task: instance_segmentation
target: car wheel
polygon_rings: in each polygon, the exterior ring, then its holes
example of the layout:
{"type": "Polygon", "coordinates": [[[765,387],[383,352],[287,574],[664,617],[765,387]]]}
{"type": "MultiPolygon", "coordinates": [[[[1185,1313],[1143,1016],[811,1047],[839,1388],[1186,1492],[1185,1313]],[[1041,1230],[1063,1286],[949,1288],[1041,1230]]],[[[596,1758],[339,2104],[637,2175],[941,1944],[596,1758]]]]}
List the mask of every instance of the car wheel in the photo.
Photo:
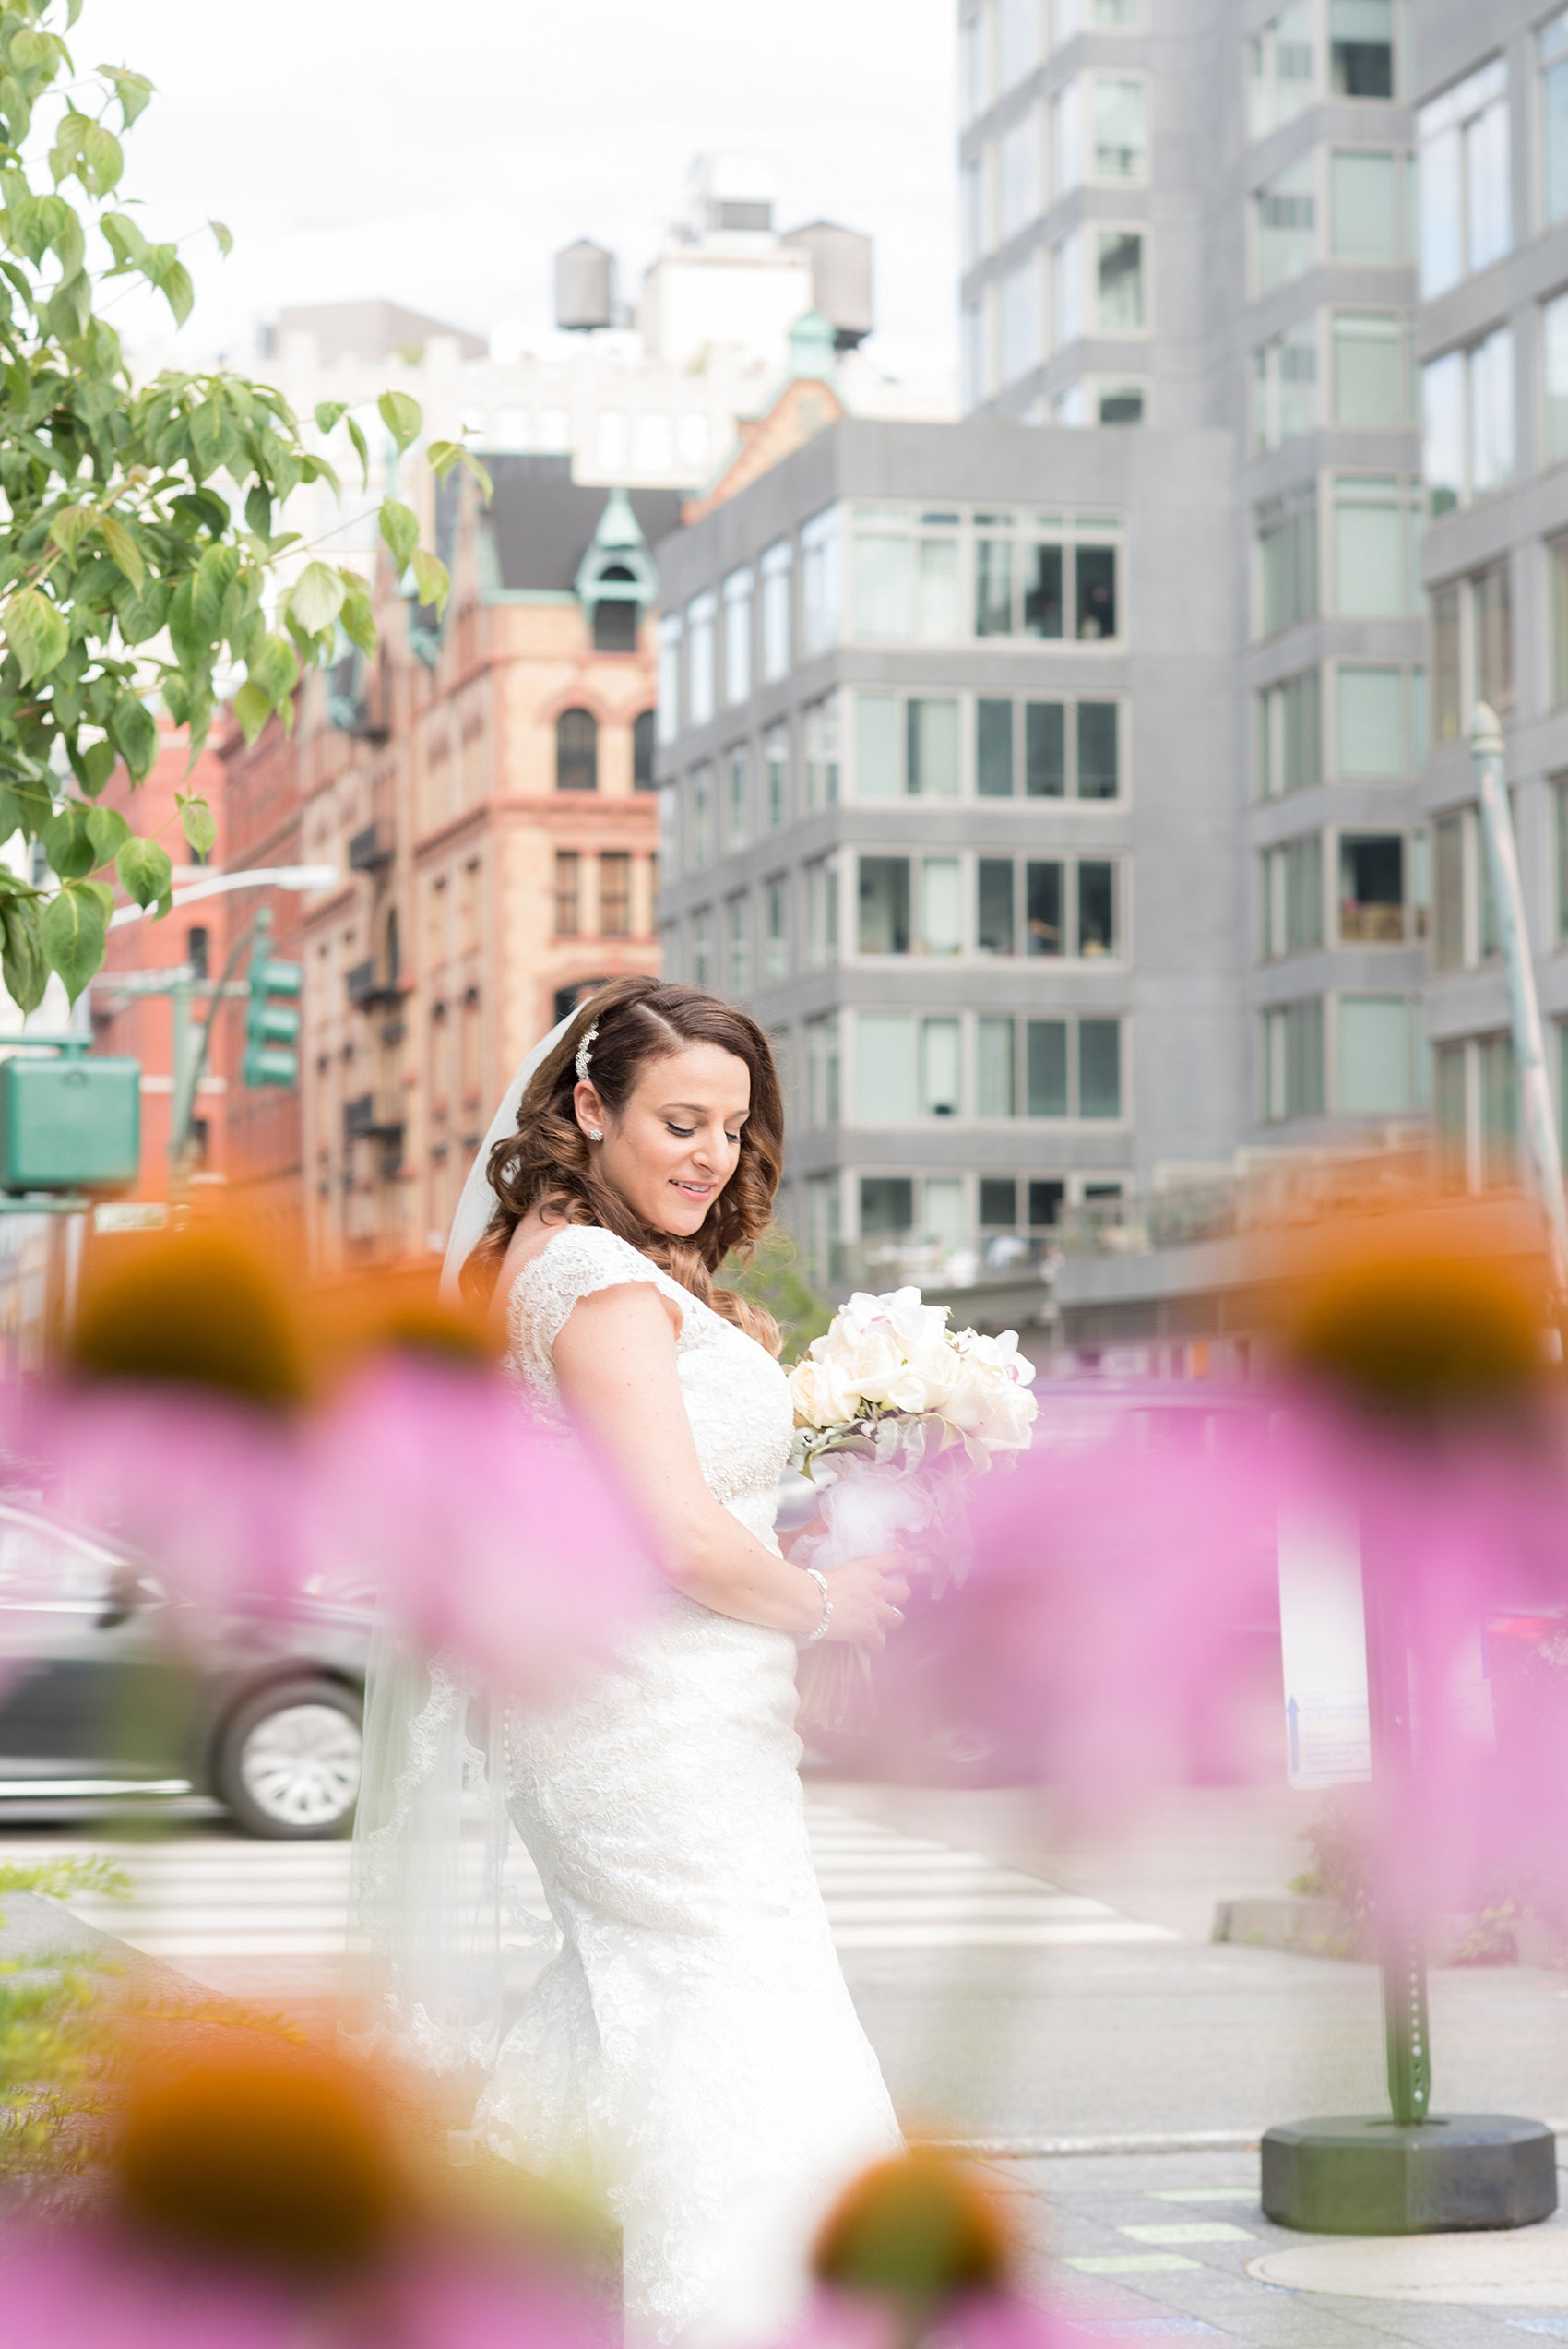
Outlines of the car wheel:
{"type": "Polygon", "coordinates": [[[310,1677],[277,1683],[255,1693],[236,1708],[222,1734],[216,1774],[216,1793],[239,1825],[253,1836],[275,1839],[327,1838],[347,1833],[351,1824],[362,1768],[362,1701],[355,1691],[329,1679],[310,1677]]]}

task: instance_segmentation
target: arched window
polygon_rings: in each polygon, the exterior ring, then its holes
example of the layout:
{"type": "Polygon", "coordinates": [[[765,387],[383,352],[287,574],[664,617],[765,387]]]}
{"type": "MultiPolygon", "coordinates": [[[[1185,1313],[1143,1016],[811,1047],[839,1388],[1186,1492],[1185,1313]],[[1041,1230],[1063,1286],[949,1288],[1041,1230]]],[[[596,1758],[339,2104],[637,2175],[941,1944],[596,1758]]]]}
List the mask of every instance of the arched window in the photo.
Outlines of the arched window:
{"type": "Polygon", "coordinates": [[[398,915],[395,908],[387,912],[384,937],[384,956],[386,984],[390,986],[397,986],[400,979],[400,937],[398,915]]]}
{"type": "Polygon", "coordinates": [[[598,724],[592,713],[583,709],[573,709],[564,711],[556,721],[556,788],[563,791],[593,791],[598,787],[598,724]]]}
{"type": "Polygon", "coordinates": [[[593,642],[595,650],[606,652],[636,652],[642,607],[633,572],[624,564],[615,564],[600,572],[598,584],[600,592],[593,608],[593,642]]]}
{"type": "Polygon", "coordinates": [[[633,744],[634,788],[638,791],[653,791],[656,787],[655,764],[655,710],[648,709],[638,713],[633,723],[633,744]]]}

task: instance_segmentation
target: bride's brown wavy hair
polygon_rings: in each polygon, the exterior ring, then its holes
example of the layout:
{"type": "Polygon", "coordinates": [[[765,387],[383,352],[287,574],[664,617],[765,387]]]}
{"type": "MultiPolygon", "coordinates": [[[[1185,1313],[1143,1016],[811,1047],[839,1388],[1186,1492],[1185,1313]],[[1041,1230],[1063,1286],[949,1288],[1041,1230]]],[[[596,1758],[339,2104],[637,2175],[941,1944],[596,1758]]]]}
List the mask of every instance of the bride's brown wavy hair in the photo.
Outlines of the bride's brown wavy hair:
{"type": "Polygon", "coordinates": [[[778,1074],[766,1035],[754,1020],[711,995],[636,973],[607,984],[584,1004],[562,1040],[536,1071],[518,1102],[517,1130],[493,1146],[487,1173],[498,1204],[462,1275],[463,1289],[476,1304],[489,1301],[517,1224],[537,1206],[548,1221],[603,1227],[629,1242],[695,1294],[777,1355],[781,1342],[773,1318],[731,1290],[715,1285],[713,1275],[733,1251],[747,1255],[769,1224],[782,1164],[783,1115],[778,1074]],[[578,1044],[593,1025],[599,1030],[591,1050],[590,1080],[609,1111],[621,1112],[647,1066],[696,1043],[712,1043],[746,1063],[751,1078],[750,1106],[735,1170],[695,1235],[683,1239],[647,1227],[598,1172],[597,1157],[576,1120],[573,1101],[578,1044]]]}

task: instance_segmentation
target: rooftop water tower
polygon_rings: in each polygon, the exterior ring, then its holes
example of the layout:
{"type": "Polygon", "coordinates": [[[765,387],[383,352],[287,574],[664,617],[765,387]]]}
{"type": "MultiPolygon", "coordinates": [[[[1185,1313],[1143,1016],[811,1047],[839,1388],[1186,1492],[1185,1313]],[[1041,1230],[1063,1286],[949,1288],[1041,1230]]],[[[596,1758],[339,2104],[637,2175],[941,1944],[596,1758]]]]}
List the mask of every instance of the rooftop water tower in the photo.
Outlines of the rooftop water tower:
{"type": "Polygon", "coordinates": [[[613,254],[590,241],[582,238],[556,254],[553,265],[555,324],[561,330],[588,333],[614,324],[616,264],[613,254]]]}

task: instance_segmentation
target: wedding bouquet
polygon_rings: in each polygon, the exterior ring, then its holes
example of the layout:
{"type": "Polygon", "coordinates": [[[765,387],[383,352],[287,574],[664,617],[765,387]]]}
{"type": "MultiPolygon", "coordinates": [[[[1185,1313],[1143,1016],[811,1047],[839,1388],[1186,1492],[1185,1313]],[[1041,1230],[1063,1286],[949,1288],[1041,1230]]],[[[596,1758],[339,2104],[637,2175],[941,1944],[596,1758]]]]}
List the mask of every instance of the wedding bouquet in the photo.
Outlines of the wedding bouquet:
{"type": "MultiPolygon", "coordinates": [[[[855,1293],[790,1376],[796,1426],[792,1463],[823,1490],[819,1511],[823,1531],[796,1542],[794,1561],[828,1572],[855,1556],[886,1551],[897,1542],[934,1597],[963,1576],[971,1556],[961,1491],[968,1479],[989,1469],[997,1457],[1028,1449],[1039,1407],[1028,1390],[1035,1374],[1011,1330],[995,1337],[948,1329],[948,1308],[925,1306],[913,1286],[881,1295],[855,1293]]],[[[873,1693],[870,1660],[862,1651],[837,1645],[809,1651],[802,1666],[801,1719],[804,1727],[844,1728],[873,1693]]]]}

